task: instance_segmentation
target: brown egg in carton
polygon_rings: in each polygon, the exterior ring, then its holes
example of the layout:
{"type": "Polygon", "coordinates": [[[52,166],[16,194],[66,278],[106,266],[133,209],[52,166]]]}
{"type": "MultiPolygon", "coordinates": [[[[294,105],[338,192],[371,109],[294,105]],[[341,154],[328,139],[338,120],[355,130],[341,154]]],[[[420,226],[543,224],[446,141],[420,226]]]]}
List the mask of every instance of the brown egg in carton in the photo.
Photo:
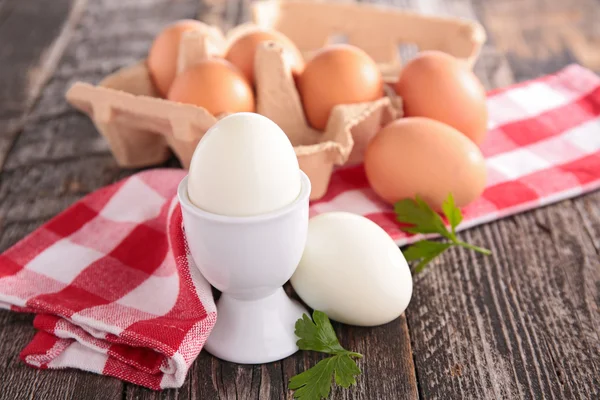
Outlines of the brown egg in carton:
{"type": "MultiPolygon", "coordinates": [[[[197,143],[211,126],[225,115],[213,116],[205,108],[173,102],[160,98],[152,82],[145,61],[122,69],[104,79],[96,86],[81,82],[75,83],[66,94],[69,103],[90,116],[98,130],[106,139],[119,165],[123,167],[141,167],[159,164],[167,160],[172,150],[187,170],[197,143]]],[[[330,178],[335,166],[361,161],[366,145],[382,126],[401,115],[401,100],[391,94],[373,102],[337,106],[332,110],[324,133],[314,130],[307,124],[302,105],[292,74],[282,55],[283,49],[275,42],[265,42],[258,48],[255,60],[255,71],[257,112],[270,118],[285,131],[293,145],[301,168],[310,178],[312,185],[311,200],[319,199],[326,193],[330,178]]],[[[388,21],[387,11],[355,5],[346,9],[354,12],[354,24],[338,17],[339,6],[345,10],[348,5],[303,1],[267,1],[253,4],[253,22],[233,28],[225,35],[217,28],[205,25],[201,31],[187,32],[180,43],[178,66],[179,73],[203,58],[222,55],[227,47],[240,34],[260,27],[273,28],[289,36],[306,56],[310,57],[311,49],[321,47],[332,33],[361,31],[363,9],[377,13],[382,20],[388,21]],[[294,19],[291,14],[298,14],[299,20],[294,19]],[[326,37],[321,43],[319,36],[326,37]],[[313,20],[308,12],[312,10],[313,20]],[[304,22],[304,31],[300,26],[304,22]]],[[[381,49],[390,45],[387,41],[381,47],[356,42],[355,35],[348,35],[348,42],[364,49],[379,63],[384,73],[397,69],[398,58],[384,64],[381,49]]],[[[442,39],[436,47],[460,57],[465,46],[448,46],[442,39]]],[[[470,56],[467,60],[471,66],[479,50],[477,43],[472,43],[470,56]]],[[[459,32],[466,32],[458,28],[468,23],[449,20],[459,32]]],[[[429,17],[401,13],[397,16],[420,19],[429,17]]],[[[466,41],[476,37],[467,35],[466,41]]]]}

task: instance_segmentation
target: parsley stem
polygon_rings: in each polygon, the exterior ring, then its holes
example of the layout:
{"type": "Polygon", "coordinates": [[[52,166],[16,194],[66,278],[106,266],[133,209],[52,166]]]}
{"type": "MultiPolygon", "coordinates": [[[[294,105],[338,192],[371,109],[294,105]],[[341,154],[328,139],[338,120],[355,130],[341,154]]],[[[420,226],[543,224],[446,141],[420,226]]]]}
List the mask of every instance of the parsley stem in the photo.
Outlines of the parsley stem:
{"type": "Polygon", "coordinates": [[[454,243],[465,248],[467,248],[478,252],[486,255],[490,255],[492,254],[490,250],[480,247],[479,247],[465,242],[458,240],[454,243]]]}
{"type": "Polygon", "coordinates": [[[359,358],[363,358],[363,355],[359,353],[353,352],[348,351],[347,354],[349,356],[359,358]]]}

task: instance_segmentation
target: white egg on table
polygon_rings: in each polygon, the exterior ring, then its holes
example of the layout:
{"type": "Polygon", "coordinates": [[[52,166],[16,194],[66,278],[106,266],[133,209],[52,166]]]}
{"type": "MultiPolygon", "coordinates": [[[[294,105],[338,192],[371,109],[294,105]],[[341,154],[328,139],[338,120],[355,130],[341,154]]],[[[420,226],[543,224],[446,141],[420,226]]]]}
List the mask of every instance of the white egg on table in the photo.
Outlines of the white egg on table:
{"type": "Polygon", "coordinates": [[[388,234],[374,222],[362,216],[345,212],[330,212],[315,216],[309,222],[307,243],[301,260],[297,269],[291,279],[291,284],[301,299],[310,307],[324,312],[333,320],[350,325],[367,326],[375,326],[387,323],[399,317],[406,309],[411,299],[413,286],[411,271],[401,251],[388,234]]]}
{"type": "Polygon", "coordinates": [[[298,160],[290,140],[279,126],[268,118],[256,113],[243,112],[229,115],[220,120],[208,130],[196,147],[189,167],[188,194],[190,201],[196,206],[206,211],[216,214],[240,217],[257,215],[274,211],[290,204],[296,200],[301,190],[301,175],[298,160]]]}

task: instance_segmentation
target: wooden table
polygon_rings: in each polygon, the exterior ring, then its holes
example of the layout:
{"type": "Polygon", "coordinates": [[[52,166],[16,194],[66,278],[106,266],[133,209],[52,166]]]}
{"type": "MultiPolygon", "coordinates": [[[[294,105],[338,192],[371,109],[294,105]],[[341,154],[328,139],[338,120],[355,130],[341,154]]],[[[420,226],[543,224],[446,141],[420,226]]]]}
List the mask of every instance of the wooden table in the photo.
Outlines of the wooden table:
{"type": "MultiPolygon", "coordinates": [[[[365,399],[498,399],[503,398],[598,399],[600,392],[600,192],[594,193],[465,231],[461,237],[492,249],[494,257],[484,257],[459,249],[451,250],[415,280],[414,296],[406,315],[385,326],[372,329],[335,326],[343,345],[366,355],[360,365],[364,373],[352,390],[334,390],[332,398],[365,399]]],[[[249,1],[209,0],[200,5],[198,0],[0,0],[0,252],[7,248],[85,194],[137,171],[120,169],[89,119],[69,106],[64,99],[65,91],[76,79],[95,83],[108,73],[143,58],[154,35],[169,21],[200,15],[202,20],[227,28],[249,18],[249,1]]],[[[455,15],[481,20],[490,36],[475,70],[488,89],[550,73],[574,61],[600,73],[600,2],[593,0],[386,0],[395,5],[431,13],[455,15]]],[[[181,390],[150,391],[115,379],[78,371],[37,371],[22,364],[17,355],[34,335],[31,315],[2,311],[0,315],[0,399],[158,399],[243,399],[292,398],[285,385],[291,376],[315,364],[320,356],[302,352],[280,362],[252,367],[220,362],[203,352],[191,369],[181,390]]]]}

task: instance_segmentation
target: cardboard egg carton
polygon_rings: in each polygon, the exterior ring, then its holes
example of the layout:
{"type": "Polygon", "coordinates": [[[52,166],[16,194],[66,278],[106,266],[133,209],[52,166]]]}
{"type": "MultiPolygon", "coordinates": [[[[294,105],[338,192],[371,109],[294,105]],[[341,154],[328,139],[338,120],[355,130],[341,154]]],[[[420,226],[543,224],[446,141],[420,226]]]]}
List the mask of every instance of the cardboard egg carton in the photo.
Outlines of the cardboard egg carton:
{"type": "MultiPolygon", "coordinates": [[[[188,168],[195,147],[207,130],[224,115],[214,116],[202,108],[161,99],[153,85],[145,61],[122,69],[108,76],[97,85],[77,81],[67,92],[66,97],[70,104],[87,114],[107,141],[119,165],[123,167],[143,167],[163,163],[174,152],[184,168],[188,168]]],[[[335,166],[360,162],[367,144],[383,125],[401,116],[401,100],[388,90],[389,95],[372,102],[337,106],[332,110],[325,132],[316,131],[309,126],[304,115],[302,103],[289,67],[284,61],[282,48],[274,42],[266,42],[260,45],[255,58],[255,88],[257,112],[270,118],[285,131],[294,147],[301,168],[310,178],[312,186],[311,200],[319,199],[326,193],[330,178],[335,166]]],[[[389,30],[381,47],[363,42],[376,39],[362,31],[368,27],[382,32],[393,26],[395,30],[401,30],[398,25],[414,18],[418,21],[426,17],[394,11],[399,19],[392,26],[387,12],[373,6],[335,4],[307,1],[267,1],[253,4],[253,22],[235,27],[225,35],[217,28],[206,25],[201,30],[186,33],[180,43],[178,73],[204,58],[222,56],[230,42],[246,31],[263,27],[276,29],[289,36],[306,56],[327,42],[327,38],[340,32],[363,32],[364,36],[348,34],[348,42],[363,48],[379,63],[384,73],[398,67],[399,57],[385,61],[383,50],[400,35],[389,30]],[[343,18],[352,17],[354,21],[347,21],[343,18]]],[[[470,52],[466,60],[472,66],[481,45],[476,39],[481,37],[467,33],[469,24],[455,19],[439,23],[444,29],[437,42],[439,48],[461,58],[469,47],[465,44],[452,46],[445,44],[450,33],[462,32],[465,42],[471,41],[470,52]]],[[[419,24],[414,21],[409,27],[416,29],[419,24]]],[[[436,48],[432,43],[428,48],[436,48]]]]}
{"type": "Polygon", "coordinates": [[[471,69],[475,63],[486,40],[485,29],[475,21],[465,19],[433,16],[425,15],[379,4],[341,2],[337,0],[258,0],[253,5],[251,10],[253,22],[263,28],[274,29],[284,34],[295,43],[306,59],[327,44],[340,40],[363,49],[379,66],[386,81],[390,83],[396,81],[402,68],[402,46],[412,51],[437,50],[448,53],[464,61],[471,69]]]}

